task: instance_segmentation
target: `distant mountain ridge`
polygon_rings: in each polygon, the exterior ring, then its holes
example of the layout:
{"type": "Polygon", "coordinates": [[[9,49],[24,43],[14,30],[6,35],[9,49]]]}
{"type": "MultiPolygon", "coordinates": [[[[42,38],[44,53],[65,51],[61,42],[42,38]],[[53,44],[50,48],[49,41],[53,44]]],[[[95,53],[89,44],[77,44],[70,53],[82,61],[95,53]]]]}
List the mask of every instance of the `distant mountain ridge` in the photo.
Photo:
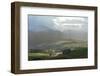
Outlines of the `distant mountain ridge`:
{"type": "Polygon", "coordinates": [[[69,41],[80,42],[78,41],[83,42],[87,42],[88,37],[86,36],[88,36],[86,32],[81,32],[75,31],[69,30],[71,31],[62,32],[53,30],[49,30],[47,31],[43,31],[39,32],[31,31],[28,32],[28,42],[29,48],[33,48],[33,46],[36,46],[40,45],[44,43],[46,44],[50,44],[55,43],[61,41],[69,41]]]}

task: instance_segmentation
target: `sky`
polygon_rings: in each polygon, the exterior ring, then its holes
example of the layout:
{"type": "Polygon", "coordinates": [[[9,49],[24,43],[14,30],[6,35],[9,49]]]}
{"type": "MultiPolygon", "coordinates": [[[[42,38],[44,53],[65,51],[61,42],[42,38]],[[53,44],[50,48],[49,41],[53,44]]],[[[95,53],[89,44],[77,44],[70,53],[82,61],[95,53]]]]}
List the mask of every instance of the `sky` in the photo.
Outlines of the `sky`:
{"type": "Polygon", "coordinates": [[[41,31],[52,30],[56,30],[62,32],[69,30],[82,31],[86,31],[88,28],[88,18],[86,17],[81,17],[67,16],[61,16],[63,17],[57,16],[43,16],[29,15],[28,18],[28,25],[29,23],[28,30],[31,31],[38,31],[36,32],[41,31]]]}

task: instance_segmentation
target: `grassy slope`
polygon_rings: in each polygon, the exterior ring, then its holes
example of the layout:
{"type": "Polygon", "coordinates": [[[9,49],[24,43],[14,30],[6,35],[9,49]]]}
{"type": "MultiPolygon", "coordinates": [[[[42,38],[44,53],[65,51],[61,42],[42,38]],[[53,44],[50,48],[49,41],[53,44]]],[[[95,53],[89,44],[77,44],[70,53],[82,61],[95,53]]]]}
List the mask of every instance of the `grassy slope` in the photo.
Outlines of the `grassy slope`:
{"type": "Polygon", "coordinates": [[[29,56],[28,59],[31,60],[44,60],[57,59],[68,59],[81,58],[87,58],[88,53],[88,49],[85,47],[79,47],[81,48],[77,48],[69,53],[65,55],[63,54],[59,55],[55,57],[50,56],[48,55],[50,54],[46,53],[41,52],[43,53],[31,53],[33,52],[29,53],[28,52],[29,56]]]}

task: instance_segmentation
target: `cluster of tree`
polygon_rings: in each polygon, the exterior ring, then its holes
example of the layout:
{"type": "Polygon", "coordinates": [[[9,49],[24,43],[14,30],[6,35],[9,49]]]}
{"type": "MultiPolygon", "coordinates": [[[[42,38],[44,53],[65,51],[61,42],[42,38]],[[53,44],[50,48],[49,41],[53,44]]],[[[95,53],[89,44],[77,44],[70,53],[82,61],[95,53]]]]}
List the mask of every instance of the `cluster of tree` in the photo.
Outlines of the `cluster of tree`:
{"type": "Polygon", "coordinates": [[[71,51],[72,50],[68,48],[63,50],[62,50],[64,55],[69,54],[71,51]]]}

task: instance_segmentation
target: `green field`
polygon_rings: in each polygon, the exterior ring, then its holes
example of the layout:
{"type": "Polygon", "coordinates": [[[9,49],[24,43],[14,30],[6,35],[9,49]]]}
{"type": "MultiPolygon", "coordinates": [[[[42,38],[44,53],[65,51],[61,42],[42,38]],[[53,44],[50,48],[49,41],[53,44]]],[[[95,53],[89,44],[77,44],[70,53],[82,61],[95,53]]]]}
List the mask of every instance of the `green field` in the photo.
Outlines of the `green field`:
{"type": "MultiPolygon", "coordinates": [[[[40,52],[42,51],[34,52],[36,50],[32,51],[29,51],[28,54],[28,59],[29,61],[34,60],[46,60],[59,59],[70,59],[83,58],[87,58],[88,56],[88,51],[87,47],[78,47],[74,48],[74,50],[70,51],[69,52],[64,54],[63,52],[60,54],[56,56],[54,55],[50,55],[54,53],[55,53],[55,54],[60,52],[48,52],[44,51],[40,52]]],[[[67,51],[66,49],[65,51],[67,51]]]]}

